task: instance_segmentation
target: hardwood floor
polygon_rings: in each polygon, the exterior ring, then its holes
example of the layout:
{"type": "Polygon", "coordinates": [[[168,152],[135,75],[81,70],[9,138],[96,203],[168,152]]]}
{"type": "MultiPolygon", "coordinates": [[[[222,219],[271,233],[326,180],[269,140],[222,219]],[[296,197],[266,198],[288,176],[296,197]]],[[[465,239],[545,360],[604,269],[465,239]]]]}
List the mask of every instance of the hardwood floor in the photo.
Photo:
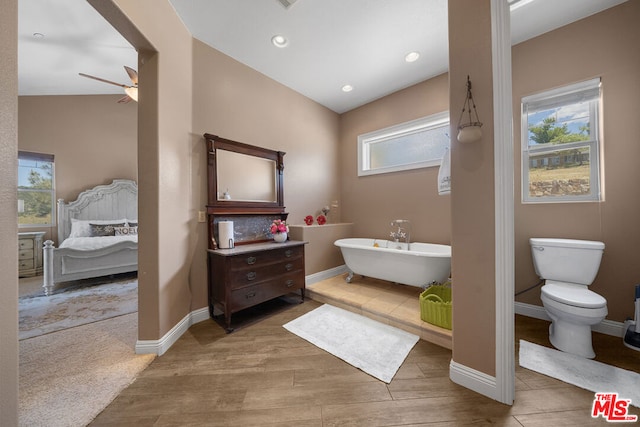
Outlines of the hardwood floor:
{"type": "MultiPolygon", "coordinates": [[[[379,381],[285,330],[283,324],[321,305],[318,301],[308,300],[303,304],[290,304],[285,307],[275,306],[273,314],[261,313],[261,321],[243,324],[243,319],[238,316],[239,328],[231,334],[225,334],[223,328],[211,319],[193,326],[162,356],[158,358],[93,421],[92,426],[342,426],[445,426],[478,425],[527,426],[572,425],[607,425],[606,420],[590,418],[593,393],[516,366],[516,398],[513,406],[501,404],[455,384],[449,378],[450,350],[421,339],[415,346],[390,384],[379,381]]],[[[620,338],[594,334],[594,345],[606,362],[637,371],[639,353],[622,346],[620,338]]],[[[546,346],[546,321],[516,316],[516,345],[520,338],[546,346]]],[[[633,407],[629,413],[639,415],[640,409],[633,407]]]]}

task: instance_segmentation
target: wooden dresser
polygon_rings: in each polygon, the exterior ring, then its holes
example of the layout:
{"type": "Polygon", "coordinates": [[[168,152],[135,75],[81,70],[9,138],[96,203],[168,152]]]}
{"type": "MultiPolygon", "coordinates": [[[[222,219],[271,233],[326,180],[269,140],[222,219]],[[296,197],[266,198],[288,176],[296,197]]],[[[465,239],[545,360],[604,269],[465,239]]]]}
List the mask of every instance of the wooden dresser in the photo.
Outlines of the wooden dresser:
{"type": "Polygon", "coordinates": [[[18,248],[19,254],[19,277],[28,277],[42,274],[43,270],[43,254],[42,256],[43,238],[46,232],[26,232],[22,233],[18,233],[19,239],[19,244],[18,248]]]}
{"type": "Polygon", "coordinates": [[[231,318],[232,314],[255,305],[292,292],[300,291],[301,301],[304,301],[305,285],[304,242],[296,241],[289,241],[282,243],[268,242],[244,245],[231,249],[208,249],[208,264],[209,278],[208,289],[210,314],[213,318],[215,309],[221,310],[225,318],[225,325],[228,332],[232,331],[231,324],[231,318]]]}

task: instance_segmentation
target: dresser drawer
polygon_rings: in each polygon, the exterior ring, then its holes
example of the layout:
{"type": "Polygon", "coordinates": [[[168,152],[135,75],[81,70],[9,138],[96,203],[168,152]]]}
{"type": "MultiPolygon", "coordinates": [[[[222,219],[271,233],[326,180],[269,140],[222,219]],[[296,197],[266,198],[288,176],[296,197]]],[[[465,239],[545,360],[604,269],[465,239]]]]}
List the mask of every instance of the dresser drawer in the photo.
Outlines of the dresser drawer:
{"type": "Polygon", "coordinates": [[[34,267],[34,260],[32,259],[24,259],[19,261],[19,270],[26,270],[33,269],[34,267]]]}
{"type": "Polygon", "coordinates": [[[289,248],[251,253],[245,255],[232,257],[229,261],[229,266],[232,270],[257,267],[275,263],[280,263],[288,260],[292,260],[298,258],[303,258],[303,247],[292,247],[289,248]]]}
{"type": "Polygon", "coordinates": [[[304,267],[304,258],[300,257],[298,258],[290,259],[276,263],[256,265],[256,266],[243,267],[243,269],[231,270],[228,276],[231,289],[237,289],[256,284],[275,277],[290,273],[302,271],[304,267]]]}
{"type": "Polygon", "coordinates": [[[29,249],[33,249],[34,245],[34,240],[32,239],[19,239],[19,250],[29,249]]]}
{"type": "Polygon", "coordinates": [[[22,250],[22,248],[19,252],[19,260],[25,260],[32,259],[32,261],[34,257],[34,253],[33,249],[26,249],[22,250]]]}
{"type": "Polygon", "coordinates": [[[37,275],[42,273],[43,260],[42,251],[42,242],[46,232],[23,232],[18,234],[18,243],[19,277],[28,277],[37,275]]]}
{"type": "Polygon", "coordinates": [[[305,283],[304,274],[296,273],[288,274],[256,285],[234,290],[231,293],[229,302],[233,312],[236,312],[245,308],[253,306],[260,303],[274,298],[303,288],[305,283]]]}

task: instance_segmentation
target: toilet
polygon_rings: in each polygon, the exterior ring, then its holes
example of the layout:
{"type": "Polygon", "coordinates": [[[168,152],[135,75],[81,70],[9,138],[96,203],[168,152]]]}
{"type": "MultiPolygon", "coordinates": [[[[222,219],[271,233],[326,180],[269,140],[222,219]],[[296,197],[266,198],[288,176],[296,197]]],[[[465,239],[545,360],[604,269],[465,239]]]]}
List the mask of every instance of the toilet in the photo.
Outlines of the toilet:
{"type": "Polygon", "coordinates": [[[545,280],[545,284],[541,289],[541,298],[544,307],[552,322],[549,328],[549,338],[552,345],[562,351],[591,359],[596,357],[592,346],[591,326],[600,323],[607,315],[606,299],[587,288],[597,275],[605,245],[601,242],[581,240],[546,238],[531,238],[530,243],[535,271],[540,278],[545,280]]]}

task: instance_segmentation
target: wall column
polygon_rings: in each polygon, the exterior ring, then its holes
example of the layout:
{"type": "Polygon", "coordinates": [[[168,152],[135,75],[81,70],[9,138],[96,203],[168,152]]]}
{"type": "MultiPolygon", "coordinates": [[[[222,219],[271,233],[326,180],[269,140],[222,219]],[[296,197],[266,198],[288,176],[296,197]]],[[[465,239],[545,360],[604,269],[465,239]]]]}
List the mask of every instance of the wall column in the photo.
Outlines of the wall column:
{"type": "Polygon", "coordinates": [[[506,161],[512,170],[513,154],[505,151],[505,145],[511,146],[511,138],[505,127],[511,123],[510,113],[503,110],[504,103],[510,109],[510,79],[504,84],[496,78],[510,71],[509,41],[504,45],[504,34],[508,32],[508,6],[504,0],[449,0],[449,62],[451,129],[452,207],[453,350],[450,375],[453,381],[487,396],[509,404],[513,401],[513,245],[513,214],[512,177],[504,181],[509,172],[502,170],[506,161]],[[482,127],[482,137],[479,141],[463,144],[456,140],[458,122],[465,100],[467,76],[471,79],[474,100],[482,127]],[[510,293],[510,300],[503,298],[503,293],[510,293]],[[512,334],[505,339],[505,331],[512,334]]]}

